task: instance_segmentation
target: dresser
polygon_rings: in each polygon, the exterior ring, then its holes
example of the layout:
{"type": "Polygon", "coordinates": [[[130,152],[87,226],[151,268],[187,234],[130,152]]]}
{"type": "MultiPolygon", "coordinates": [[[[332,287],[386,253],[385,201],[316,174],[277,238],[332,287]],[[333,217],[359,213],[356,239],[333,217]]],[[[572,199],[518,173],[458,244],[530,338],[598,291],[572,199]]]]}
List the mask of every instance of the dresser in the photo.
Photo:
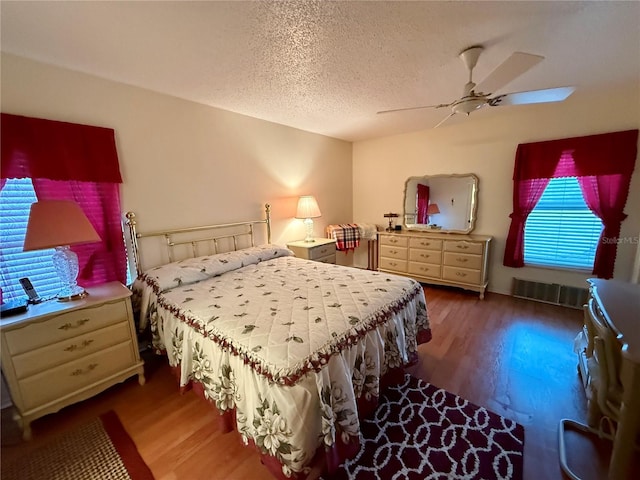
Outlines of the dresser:
{"type": "Polygon", "coordinates": [[[477,292],[482,300],[488,283],[488,261],[491,236],[468,235],[405,231],[399,232],[378,232],[378,270],[407,276],[423,283],[453,286],[477,292]]]}
{"type": "Polygon", "coordinates": [[[620,371],[616,372],[622,385],[622,396],[618,424],[615,435],[607,479],[614,480],[627,478],[634,455],[634,442],[640,430],[640,285],[615,280],[589,279],[590,300],[594,305],[596,320],[606,325],[612,332],[619,342],[621,356],[620,371]]]}
{"type": "Polygon", "coordinates": [[[143,366],[139,353],[130,300],[131,291],[117,281],[92,288],[87,288],[88,296],[80,300],[68,302],[49,301],[31,306],[26,313],[0,319],[0,330],[2,367],[17,413],[16,418],[21,425],[24,439],[28,440],[31,435],[30,423],[36,418],[55,412],[68,405],[86,399],[131,376],[138,375],[138,381],[142,386],[145,382],[143,366]]]}
{"type": "Polygon", "coordinates": [[[316,238],[314,242],[299,241],[288,243],[287,248],[294,252],[296,257],[321,262],[335,264],[336,262],[336,245],[334,239],[320,238],[316,238]]]}

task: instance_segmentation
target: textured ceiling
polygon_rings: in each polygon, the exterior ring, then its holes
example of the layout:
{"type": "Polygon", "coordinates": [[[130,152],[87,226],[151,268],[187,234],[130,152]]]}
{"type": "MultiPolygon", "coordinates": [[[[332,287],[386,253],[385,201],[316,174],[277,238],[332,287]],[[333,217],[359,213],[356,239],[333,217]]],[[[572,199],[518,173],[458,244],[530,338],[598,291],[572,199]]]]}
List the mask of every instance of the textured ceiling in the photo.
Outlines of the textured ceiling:
{"type": "MultiPolygon", "coordinates": [[[[379,110],[450,102],[460,97],[468,74],[458,55],[466,47],[479,44],[486,47],[473,74],[478,83],[515,50],[545,56],[544,61],[502,89],[499,93],[572,85],[578,87],[574,96],[640,82],[640,2],[519,2],[460,2],[328,2],[324,1],[136,2],[20,2],[0,1],[2,51],[293,127],[351,141],[433,127],[449,112],[444,108],[376,115],[379,110]]],[[[501,108],[531,108],[525,105],[483,109],[472,116],[497,115],[501,108]]],[[[456,116],[450,123],[468,120],[456,116]]]]}

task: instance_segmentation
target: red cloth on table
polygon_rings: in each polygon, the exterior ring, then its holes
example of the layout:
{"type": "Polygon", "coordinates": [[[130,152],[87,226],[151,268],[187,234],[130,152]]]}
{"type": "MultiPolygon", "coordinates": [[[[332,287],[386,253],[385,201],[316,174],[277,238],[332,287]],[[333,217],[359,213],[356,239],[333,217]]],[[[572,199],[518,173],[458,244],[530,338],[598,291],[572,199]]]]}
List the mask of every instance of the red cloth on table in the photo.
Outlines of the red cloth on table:
{"type": "Polygon", "coordinates": [[[341,224],[337,225],[329,225],[327,228],[329,234],[336,242],[336,250],[347,252],[358,247],[360,242],[360,230],[357,224],[341,224]]]}

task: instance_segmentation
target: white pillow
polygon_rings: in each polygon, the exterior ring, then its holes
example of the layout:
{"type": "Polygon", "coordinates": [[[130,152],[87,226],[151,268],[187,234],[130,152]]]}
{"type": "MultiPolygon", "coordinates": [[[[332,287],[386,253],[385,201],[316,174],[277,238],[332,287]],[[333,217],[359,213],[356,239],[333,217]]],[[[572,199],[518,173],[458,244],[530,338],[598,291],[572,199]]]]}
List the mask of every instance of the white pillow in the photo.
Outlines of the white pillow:
{"type": "Polygon", "coordinates": [[[267,244],[240,250],[182,260],[150,269],[141,276],[146,283],[153,286],[157,293],[182,285],[186,285],[204,280],[245,266],[280,257],[294,255],[289,249],[274,244],[267,244]]]}

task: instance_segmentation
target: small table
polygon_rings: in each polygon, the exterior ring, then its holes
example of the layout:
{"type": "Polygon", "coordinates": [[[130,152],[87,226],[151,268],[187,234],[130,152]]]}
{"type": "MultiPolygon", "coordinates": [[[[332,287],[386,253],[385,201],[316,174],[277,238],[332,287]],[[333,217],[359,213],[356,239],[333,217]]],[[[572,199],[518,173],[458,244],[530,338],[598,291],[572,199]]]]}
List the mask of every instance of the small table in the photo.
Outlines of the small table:
{"type": "Polygon", "coordinates": [[[293,251],[296,257],[321,262],[335,264],[336,262],[336,245],[334,239],[320,238],[315,238],[313,242],[301,241],[292,242],[287,244],[287,248],[293,251]]]}
{"type": "Polygon", "coordinates": [[[635,441],[640,425],[640,285],[614,280],[588,279],[591,295],[598,304],[608,325],[616,334],[622,346],[622,360],[620,376],[623,389],[623,395],[619,421],[614,440],[608,474],[608,480],[615,480],[627,478],[632,459],[635,441]]]}

